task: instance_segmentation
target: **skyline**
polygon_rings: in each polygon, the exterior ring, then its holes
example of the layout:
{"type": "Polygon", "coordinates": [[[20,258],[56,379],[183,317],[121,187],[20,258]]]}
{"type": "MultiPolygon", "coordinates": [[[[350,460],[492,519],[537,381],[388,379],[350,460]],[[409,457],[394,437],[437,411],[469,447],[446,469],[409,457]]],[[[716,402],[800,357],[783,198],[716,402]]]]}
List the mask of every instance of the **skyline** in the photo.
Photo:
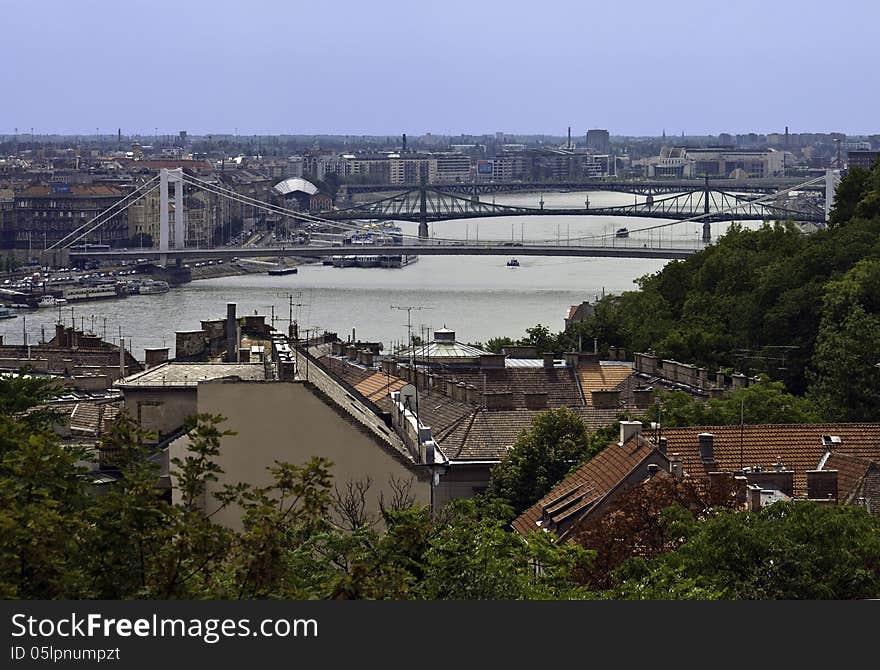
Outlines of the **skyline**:
{"type": "Polygon", "coordinates": [[[192,134],[305,135],[494,134],[547,134],[547,129],[607,128],[612,135],[659,136],[665,127],[668,136],[755,132],[840,132],[850,135],[871,134],[880,81],[872,63],[872,9],[859,2],[838,2],[830,25],[822,3],[785,1],[769,6],[748,0],[726,15],[693,0],[657,5],[640,0],[623,7],[558,0],[543,4],[539,13],[533,4],[450,0],[441,7],[419,7],[397,0],[317,6],[292,6],[272,0],[258,0],[249,4],[134,0],[124,5],[101,0],[78,4],[51,0],[37,7],[20,4],[6,14],[6,38],[0,46],[0,58],[13,65],[0,72],[0,86],[13,94],[0,114],[1,134],[34,130],[35,134],[93,134],[96,128],[133,134],[172,134],[184,129],[192,134]]]}

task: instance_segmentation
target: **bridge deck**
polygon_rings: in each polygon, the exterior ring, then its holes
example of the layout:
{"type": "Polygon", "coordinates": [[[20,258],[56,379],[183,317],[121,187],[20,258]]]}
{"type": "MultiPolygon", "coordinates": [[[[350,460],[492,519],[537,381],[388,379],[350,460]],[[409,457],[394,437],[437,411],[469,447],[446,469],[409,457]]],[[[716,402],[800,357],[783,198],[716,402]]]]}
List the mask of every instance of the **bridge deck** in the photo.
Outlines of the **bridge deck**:
{"type": "Polygon", "coordinates": [[[389,255],[412,254],[420,255],[525,256],[555,256],[677,259],[686,258],[698,250],[691,248],[653,248],[641,246],[566,246],[499,244],[426,244],[395,246],[307,246],[283,248],[260,247],[200,249],[190,248],[161,252],[157,249],[116,250],[91,252],[71,252],[71,259],[114,260],[127,260],[133,258],[157,259],[164,255],[169,260],[179,259],[184,260],[200,258],[209,259],[223,259],[253,257],[302,257],[317,258],[336,255],[389,255]]]}

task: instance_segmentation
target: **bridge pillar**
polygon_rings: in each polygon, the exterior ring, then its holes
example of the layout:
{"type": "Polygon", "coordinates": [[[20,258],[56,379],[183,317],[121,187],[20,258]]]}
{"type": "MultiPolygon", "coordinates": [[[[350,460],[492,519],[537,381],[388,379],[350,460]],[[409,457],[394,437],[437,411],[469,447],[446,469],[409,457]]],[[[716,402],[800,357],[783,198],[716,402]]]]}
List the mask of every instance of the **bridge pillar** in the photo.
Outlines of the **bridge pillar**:
{"type": "Polygon", "coordinates": [[[419,227],[419,238],[426,240],[429,236],[427,221],[427,191],[426,184],[427,182],[426,165],[422,163],[420,171],[420,184],[419,188],[420,200],[419,227]]]}
{"type": "MultiPolygon", "coordinates": [[[[708,214],[710,210],[709,207],[709,195],[710,191],[709,186],[709,177],[707,176],[705,177],[704,198],[704,214],[708,214]]],[[[705,238],[705,227],[704,229],[704,240],[705,238]]]]}
{"type": "MultiPolygon", "coordinates": [[[[164,168],[160,169],[160,208],[159,249],[161,253],[169,250],[171,238],[171,231],[169,209],[169,183],[174,183],[175,221],[174,234],[175,248],[183,248],[185,244],[185,238],[186,228],[185,223],[183,173],[182,168],[171,169],[164,168]]],[[[164,266],[167,262],[166,252],[160,256],[160,264],[164,266]]]]}

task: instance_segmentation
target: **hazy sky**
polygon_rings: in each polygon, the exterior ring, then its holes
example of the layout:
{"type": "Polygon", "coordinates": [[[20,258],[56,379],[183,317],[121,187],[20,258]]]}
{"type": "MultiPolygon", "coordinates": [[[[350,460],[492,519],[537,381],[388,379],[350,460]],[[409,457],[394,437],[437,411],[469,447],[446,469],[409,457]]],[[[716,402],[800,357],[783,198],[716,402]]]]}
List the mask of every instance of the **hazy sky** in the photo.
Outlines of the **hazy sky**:
{"type": "Polygon", "coordinates": [[[851,134],[879,132],[880,73],[876,48],[880,6],[873,0],[733,0],[725,3],[702,0],[441,0],[239,0],[0,0],[0,134],[22,132],[116,133],[177,133],[296,133],[391,134],[512,132],[563,134],[569,124],[577,135],[592,127],[607,128],[614,134],[711,134],[748,131],[847,132],[851,134]]]}

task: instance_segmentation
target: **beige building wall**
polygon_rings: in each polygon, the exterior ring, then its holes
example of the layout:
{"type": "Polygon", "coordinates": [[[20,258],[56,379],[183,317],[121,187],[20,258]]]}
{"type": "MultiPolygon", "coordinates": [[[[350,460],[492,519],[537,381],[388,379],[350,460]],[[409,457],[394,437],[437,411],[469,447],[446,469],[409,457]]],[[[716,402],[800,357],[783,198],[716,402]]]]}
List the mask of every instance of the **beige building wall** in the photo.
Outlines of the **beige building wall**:
{"type": "MultiPolygon", "coordinates": [[[[367,513],[378,519],[380,491],[389,501],[394,494],[389,485],[390,478],[412,482],[411,493],[417,503],[430,504],[431,496],[428,474],[370,435],[352,419],[328,404],[304,383],[208,382],[198,385],[198,411],[227,416],[222,428],[238,434],[223,438],[218,463],[224,472],[219,481],[211,484],[205,501],[207,513],[214,513],[218,506],[211,493],[226,484],[245,482],[259,487],[272,483],[268,468],[278,461],[301,465],[315,455],[332,460],[334,483],[342,491],[348,481],[372,480],[367,496],[367,513]]],[[[226,508],[211,518],[231,528],[240,528],[240,509],[226,508]]],[[[171,457],[182,457],[186,446],[185,439],[171,444],[171,457]]]]}
{"type": "Polygon", "coordinates": [[[191,387],[169,388],[124,388],[124,397],[125,408],[144,430],[155,432],[161,437],[178,429],[183,425],[186,418],[196,412],[197,402],[196,389],[191,387]]]}

